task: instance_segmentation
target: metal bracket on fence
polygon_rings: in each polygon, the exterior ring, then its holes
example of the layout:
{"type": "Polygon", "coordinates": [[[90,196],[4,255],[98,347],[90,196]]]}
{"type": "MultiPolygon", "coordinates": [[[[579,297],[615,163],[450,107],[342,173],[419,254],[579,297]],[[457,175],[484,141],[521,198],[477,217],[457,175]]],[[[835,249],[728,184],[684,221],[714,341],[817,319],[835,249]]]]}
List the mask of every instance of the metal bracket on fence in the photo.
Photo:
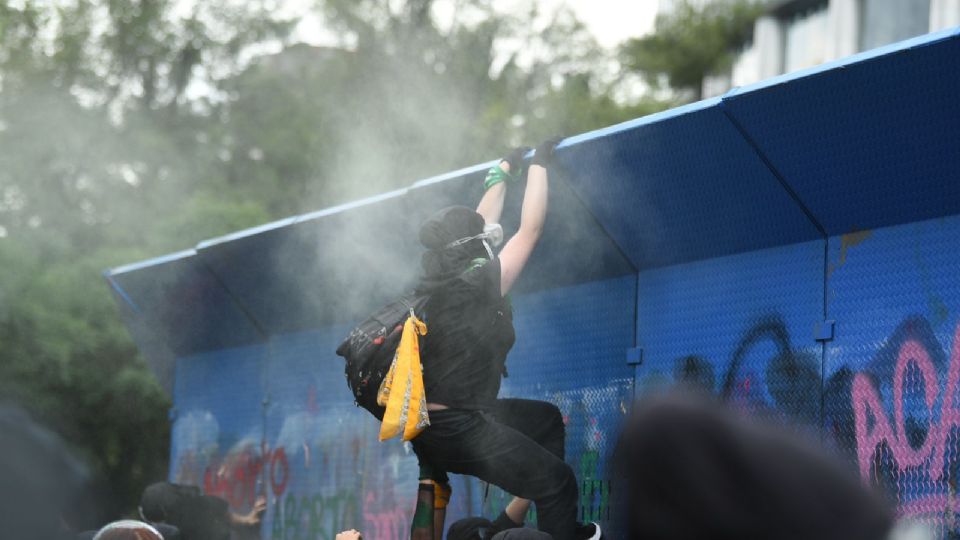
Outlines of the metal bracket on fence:
{"type": "Polygon", "coordinates": [[[642,364],[642,355],[643,349],[639,347],[627,349],[626,358],[626,364],[636,366],[642,364]]]}
{"type": "Polygon", "coordinates": [[[830,341],[834,339],[836,320],[824,320],[824,321],[817,323],[814,333],[814,337],[816,341],[830,341]]]}

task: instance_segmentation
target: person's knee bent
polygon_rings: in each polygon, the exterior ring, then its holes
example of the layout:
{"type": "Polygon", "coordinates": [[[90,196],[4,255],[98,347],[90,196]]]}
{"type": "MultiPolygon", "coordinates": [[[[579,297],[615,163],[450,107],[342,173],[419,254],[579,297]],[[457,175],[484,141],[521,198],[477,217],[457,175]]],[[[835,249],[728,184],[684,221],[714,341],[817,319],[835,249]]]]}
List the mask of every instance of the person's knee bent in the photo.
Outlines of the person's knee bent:
{"type": "Polygon", "coordinates": [[[558,407],[548,402],[546,406],[545,418],[550,430],[550,434],[544,444],[551,452],[561,459],[565,459],[565,442],[566,438],[565,423],[562,415],[558,407]]]}
{"type": "Polygon", "coordinates": [[[577,487],[577,483],[575,475],[570,465],[562,461],[557,461],[551,471],[551,476],[556,479],[556,483],[559,487],[559,492],[564,493],[570,493],[571,491],[576,495],[577,487]]]}
{"type": "Polygon", "coordinates": [[[565,430],[565,426],[562,414],[558,407],[551,403],[547,403],[548,416],[548,420],[551,425],[555,425],[565,430]]]}
{"type": "Polygon", "coordinates": [[[557,406],[552,403],[543,401],[533,401],[537,405],[533,410],[538,418],[542,421],[544,425],[548,426],[551,434],[550,437],[565,438],[565,425],[562,413],[557,406]]]}

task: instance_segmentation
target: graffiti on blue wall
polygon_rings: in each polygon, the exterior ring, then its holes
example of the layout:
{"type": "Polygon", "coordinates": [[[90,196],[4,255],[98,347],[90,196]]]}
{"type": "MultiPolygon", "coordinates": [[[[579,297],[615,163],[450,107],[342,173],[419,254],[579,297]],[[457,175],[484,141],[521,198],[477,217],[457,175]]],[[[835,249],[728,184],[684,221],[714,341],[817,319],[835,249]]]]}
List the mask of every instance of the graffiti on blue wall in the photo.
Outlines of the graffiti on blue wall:
{"type": "Polygon", "coordinates": [[[820,395],[821,361],[815,347],[799,348],[792,344],[787,326],[780,314],[772,314],[761,318],[747,327],[735,344],[728,359],[720,361],[693,354],[680,356],[671,361],[651,368],[639,383],[638,394],[661,390],[679,383],[715,394],[742,410],[765,415],[774,415],[782,419],[813,426],[819,422],[820,401],[815,397],[820,395]]]}
{"type": "MultiPolygon", "coordinates": [[[[257,496],[266,496],[269,502],[261,537],[273,540],[332,539],[338,531],[354,527],[377,539],[398,540],[408,537],[414,503],[417,468],[415,459],[406,446],[377,442],[374,422],[361,411],[345,409],[340,403],[323,410],[301,411],[287,416],[272,443],[243,438],[221,452],[209,411],[191,411],[178,419],[178,430],[207,430],[206,445],[181,448],[174,468],[173,481],[201,485],[206,493],[225,498],[236,511],[248,510],[257,496]]],[[[628,405],[630,381],[622,380],[602,387],[560,392],[539,396],[558,404],[568,427],[568,459],[583,484],[579,515],[591,519],[609,518],[610,485],[604,475],[604,458],[616,434],[607,430],[617,424],[607,416],[622,416],[628,405]]],[[[510,496],[499,489],[471,479],[453,475],[454,493],[447,522],[469,515],[483,514],[493,518],[508,504],[510,496]]],[[[536,524],[535,507],[528,516],[528,522],[536,524]]]]}
{"type": "MultiPolygon", "coordinates": [[[[642,393],[661,383],[681,381],[708,389],[745,410],[818,426],[821,421],[829,441],[849,458],[865,481],[881,487],[899,506],[902,515],[933,517],[941,523],[960,508],[957,499],[960,459],[960,324],[950,344],[941,344],[927,319],[916,315],[900,322],[866,364],[855,370],[844,364],[826,378],[821,394],[820,360],[815,348],[795,346],[782,318],[774,313],[747,326],[727,358],[720,361],[697,355],[681,355],[648,375],[640,389],[642,393]]],[[[225,498],[235,510],[246,510],[260,494],[271,500],[263,536],[270,539],[333,538],[337,531],[361,525],[373,538],[405,539],[413,506],[415,461],[406,448],[377,443],[372,421],[357,411],[335,408],[322,414],[317,410],[289,414],[272,444],[250,437],[240,437],[222,452],[214,434],[218,424],[207,411],[190,411],[178,420],[178,429],[207,432],[207,443],[182,450],[176,457],[174,480],[203,486],[205,492],[225,498]]],[[[617,381],[604,387],[562,391],[535,396],[558,404],[568,425],[568,459],[581,481],[580,519],[608,519],[613,492],[603,466],[615,436],[616,419],[628,409],[631,381],[617,381]]],[[[450,519],[471,513],[497,514],[510,499],[507,493],[459,478],[450,519]]],[[[527,518],[536,521],[535,508],[527,518]]]]}
{"type": "Polygon", "coordinates": [[[801,350],[793,345],[782,318],[772,315],[754,323],[742,334],[724,369],[717,373],[718,362],[695,355],[680,356],[664,369],[655,370],[643,384],[646,392],[679,382],[711,391],[749,412],[786,420],[794,424],[820,426],[821,397],[823,401],[823,431],[828,443],[849,459],[865,482],[878,487],[897,505],[901,516],[932,518],[933,522],[951,530],[958,528],[951,517],[959,510],[958,491],[960,472],[960,323],[955,330],[949,354],[934,334],[930,321],[917,315],[901,321],[862,369],[854,370],[844,364],[826,379],[821,390],[820,360],[811,349],[801,350]],[[745,362],[749,350],[761,342],[773,344],[768,357],[745,362]]]}
{"type": "Polygon", "coordinates": [[[960,324],[955,332],[949,356],[936,337],[928,320],[920,316],[908,318],[898,326],[867,365],[856,373],[844,367],[828,379],[826,397],[828,404],[825,428],[850,454],[863,480],[881,487],[899,506],[901,513],[908,516],[928,516],[949,515],[957,511],[957,484],[960,471],[960,407],[957,392],[960,375],[960,324]]]}
{"type": "MultiPolygon", "coordinates": [[[[681,380],[724,397],[738,409],[822,435],[822,440],[849,461],[850,470],[884,491],[903,515],[925,518],[944,530],[955,532],[960,453],[960,325],[950,309],[957,295],[950,270],[960,264],[951,243],[960,219],[863,233],[829,242],[828,286],[823,288],[823,245],[802,245],[655,271],[642,277],[639,289],[629,280],[580,286],[516,301],[519,340],[502,395],[547,400],[559,406],[567,427],[566,459],[578,476],[581,493],[578,512],[581,520],[609,519],[618,493],[605,466],[632,398],[681,380]],[[647,347],[634,379],[622,353],[631,346],[634,321],[647,347]],[[816,342],[813,330],[824,314],[823,300],[838,323],[833,341],[816,342]],[[603,323],[588,335],[563,330],[577,327],[583,313],[603,313],[603,323]],[[634,317],[628,297],[645,299],[641,314],[634,317]],[[805,264],[802,277],[789,273],[798,264],[805,264]]],[[[332,538],[338,528],[357,527],[373,538],[406,539],[416,492],[417,461],[405,445],[377,442],[375,420],[351,405],[338,359],[315,359],[316,351],[329,351],[342,330],[273,346],[263,361],[238,362],[238,354],[188,373],[199,381],[179,394],[171,477],[227,499],[235,510],[247,510],[257,495],[267,495],[269,506],[261,535],[265,539],[332,538]],[[200,399],[224,369],[231,369],[236,395],[220,390],[200,399]],[[271,394],[273,402],[260,411],[261,396],[258,389],[271,394]],[[239,413],[233,403],[247,403],[239,413]]],[[[456,475],[448,522],[466,515],[496,515],[510,499],[508,493],[456,475]]]]}

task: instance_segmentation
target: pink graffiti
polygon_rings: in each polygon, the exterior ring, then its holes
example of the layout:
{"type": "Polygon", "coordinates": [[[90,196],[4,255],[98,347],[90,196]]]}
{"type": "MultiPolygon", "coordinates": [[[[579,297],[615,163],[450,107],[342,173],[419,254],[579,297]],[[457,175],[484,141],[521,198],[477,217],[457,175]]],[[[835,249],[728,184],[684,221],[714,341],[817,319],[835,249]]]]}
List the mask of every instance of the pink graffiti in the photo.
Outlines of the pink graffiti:
{"type": "MultiPolygon", "coordinates": [[[[914,448],[907,439],[904,412],[904,380],[911,365],[915,366],[921,375],[924,391],[924,401],[928,409],[932,409],[941,391],[936,370],[929,353],[921,343],[915,340],[905,341],[899,349],[893,376],[893,402],[894,412],[892,425],[883,407],[879,393],[868,375],[858,372],[853,381],[851,395],[857,442],[857,455],[861,477],[869,481],[876,448],[885,442],[898,468],[919,467],[928,481],[939,481],[943,478],[948,439],[953,428],[960,427],[960,404],[955,401],[956,391],[960,382],[960,325],[958,325],[954,337],[945,386],[942,390],[942,406],[939,423],[935,425],[931,417],[924,443],[918,448],[914,448]]],[[[910,506],[903,508],[904,513],[911,513],[910,506]]]]}
{"type": "Polygon", "coordinates": [[[367,530],[364,535],[379,540],[400,540],[409,536],[409,510],[414,507],[415,500],[411,500],[408,504],[401,507],[395,506],[391,509],[383,509],[382,506],[386,506],[382,500],[378,501],[377,495],[372,491],[367,493],[364,500],[363,515],[367,530]]]}

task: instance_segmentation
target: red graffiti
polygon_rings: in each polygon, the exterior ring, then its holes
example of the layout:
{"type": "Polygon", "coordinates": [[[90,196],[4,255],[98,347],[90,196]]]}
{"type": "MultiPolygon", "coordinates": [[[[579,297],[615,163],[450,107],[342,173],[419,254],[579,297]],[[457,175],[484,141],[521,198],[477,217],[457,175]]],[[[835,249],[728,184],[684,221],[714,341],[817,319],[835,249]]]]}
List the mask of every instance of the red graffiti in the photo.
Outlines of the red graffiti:
{"type": "Polygon", "coordinates": [[[289,467],[285,451],[283,447],[278,447],[272,454],[270,461],[270,471],[269,476],[272,490],[274,495],[278,497],[284,493],[289,479],[289,467]],[[278,480],[278,474],[281,475],[282,480],[278,480]]]}
{"type": "Polygon", "coordinates": [[[226,499],[232,508],[245,508],[251,506],[262,489],[258,489],[258,481],[265,475],[274,496],[279,497],[284,493],[290,477],[289,466],[285,451],[282,447],[273,450],[267,449],[262,453],[255,453],[249,446],[240,451],[229,454],[220,462],[208,465],[204,471],[203,484],[205,494],[215,495],[226,499]]]}
{"type": "MultiPolygon", "coordinates": [[[[893,379],[893,420],[892,424],[883,406],[879,393],[868,375],[860,373],[854,377],[851,394],[857,442],[857,455],[861,477],[869,481],[877,447],[885,442],[898,468],[918,467],[928,482],[943,480],[948,438],[954,427],[960,428],[960,404],[955,401],[956,391],[960,383],[960,325],[957,326],[954,337],[945,386],[941,391],[936,370],[928,350],[916,339],[905,340],[897,353],[893,379]],[[931,413],[924,441],[917,449],[907,439],[904,412],[904,382],[912,365],[919,372],[923,385],[925,406],[932,411],[939,395],[943,399],[939,423],[935,423],[931,413]]],[[[911,514],[910,506],[906,506],[903,511],[911,514]]],[[[924,504],[929,504],[933,499],[926,499],[924,504]]]]}

